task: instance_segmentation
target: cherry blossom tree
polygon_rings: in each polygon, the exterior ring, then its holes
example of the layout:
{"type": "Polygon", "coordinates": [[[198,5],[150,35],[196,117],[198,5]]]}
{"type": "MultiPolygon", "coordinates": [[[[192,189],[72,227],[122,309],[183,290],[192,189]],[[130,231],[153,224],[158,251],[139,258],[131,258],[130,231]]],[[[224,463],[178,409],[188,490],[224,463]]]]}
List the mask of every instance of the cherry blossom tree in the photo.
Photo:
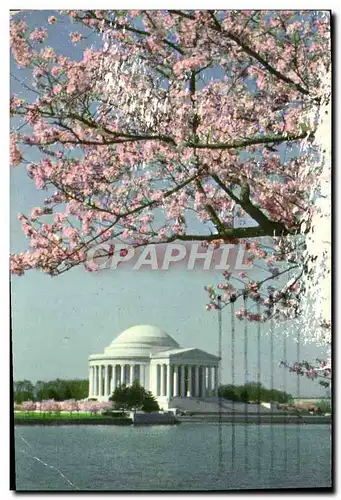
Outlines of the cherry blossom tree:
{"type": "Polygon", "coordinates": [[[24,411],[27,413],[32,412],[36,410],[36,403],[32,401],[24,401],[20,406],[20,411],[24,411]]]}
{"type": "Polygon", "coordinates": [[[66,411],[70,412],[70,414],[75,411],[79,412],[79,402],[74,399],[72,399],[68,400],[62,401],[59,403],[61,411],[66,411]]]}
{"type": "Polygon", "coordinates": [[[112,403],[110,402],[106,402],[87,400],[83,400],[78,403],[79,409],[80,411],[87,412],[92,414],[96,414],[101,412],[112,408],[112,403]]]}
{"type": "MultiPolygon", "coordinates": [[[[11,256],[11,271],[18,276],[35,267],[54,277],[86,261],[90,252],[102,244],[101,255],[111,255],[114,249],[105,243],[120,238],[130,247],[176,241],[200,241],[204,245],[245,244],[250,260],[264,262],[268,274],[261,283],[244,276],[237,277],[242,286],[235,288],[228,273],[216,291],[212,285],[207,288],[210,298],[208,309],[217,308],[217,296],[222,292],[224,305],[243,297],[244,305],[236,314],[252,321],[295,318],[302,312],[301,297],[307,287],[303,277],[311,274],[312,256],[305,251],[316,210],[313,196],[317,177],[323,170],[315,137],[324,106],[330,101],[330,91],[322,84],[323,76],[330,71],[330,21],[328,13],[312,11],[141,11],[79,10],[59,12],[47,19],[52,26],[68,16],[80,27],[98,35],[98,48],[85,47],[81,60],[72,60],[48,45],[48,29],[40,26],[30,31],[24,19],[11,19],[11,51],[17,65],[31,70],[34,99],[28,100],[16,95],[11,96],[11,114],[15,120],[10,143],[12,166],[26,164],[27,174],[46,195],[44,206],[33,208],[31,214],[19,214],[23,230],[29,241],[30,249],[11,256]],[[236,228],[232,221],[237,210],[248,214],[255,222],[254,227],[236,228]],[[27,159],[31,148],[39,152],[40,160],[33,162],[27,159]],[[254,303],[256,311],[244,306],[254,303]]],[[[85,35],[76,31],[69,34],[73,44],[81,43],[85,35]]]]}
{"type": "Polygon", "coordinates": [[[110,410],[114,407],[113,406],[111,401],[104,401],[102,402],[101,403],[101,411],[103,412],[105,411],[110,410]]]}
{"type": "Polygon", "coordinates": [[[36,403],[36,409],[40,411],[40,412],[52,414],[50,413],[60,413],[61,409],[60,404],[53,399],[47,399],[49,400],[44,400],[38,403],[36,403]]]}
{"type": "Polygon", "coordinates": [[[13,408],[17,411],[31,412],[36,410],[45,413],[59,413],[62,411],[66,411],[71,413],[76,411],[77,413],[80,411],[95,414],[112,408],[112,402],[88,401],[90,400],[77,401],[73,399],[57,402],[53,399],[45,400],[39,402],[25,401],[19,405],[15,403],[13,408]]]}
{"type": "Polygon", "coordinates": [[[79,401],[78,405],[81,412],[89,412],[90,404],[93,402],[86,400],[81,400],[83,401],[79,401]]]}

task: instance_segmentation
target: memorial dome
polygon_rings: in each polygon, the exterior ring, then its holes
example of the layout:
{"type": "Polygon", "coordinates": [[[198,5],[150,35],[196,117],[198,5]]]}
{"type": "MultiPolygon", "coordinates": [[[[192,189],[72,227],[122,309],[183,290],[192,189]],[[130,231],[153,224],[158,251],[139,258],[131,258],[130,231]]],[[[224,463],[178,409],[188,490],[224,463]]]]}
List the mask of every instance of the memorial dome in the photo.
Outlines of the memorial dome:
{"type": "Polygon", "coordinates": [[[150,325],[136,325],[125,330],[116,338],[111,343],[105,350],[105,354],[124,356],[122,355],[132,356],[148,356],[148,354],[180,348],[179,344],[168,334],[156,326],[150,325]]]}

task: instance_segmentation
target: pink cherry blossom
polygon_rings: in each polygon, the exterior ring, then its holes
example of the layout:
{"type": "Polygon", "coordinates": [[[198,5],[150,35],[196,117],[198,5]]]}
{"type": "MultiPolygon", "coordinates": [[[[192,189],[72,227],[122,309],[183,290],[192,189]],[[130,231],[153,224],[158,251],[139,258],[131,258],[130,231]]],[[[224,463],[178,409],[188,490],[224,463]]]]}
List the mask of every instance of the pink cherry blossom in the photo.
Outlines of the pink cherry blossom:
{"type": "Polygon", "coordinates": [[[63,89],[62,85],[58,84],[54,86],[52,90],[53,94],[59,94],[62,90],[63,89]]]}
{"type": "Polygon", "coordinates": [[[27,25],[26,21],[22,21],[16,22],[11,22],[10,29],[10,37],[13,53],[15,60],[19,67],[24,67],[28,66],[31,62],[33,56],[33,52],[29,45],[27,40],[25,37],[27,30],[27,25]]]}
{"type": "Polygon", "coordinates": [[[56,54],[52,47],[46,47],[40,52],[40,56],[44,59],[48,61],[50,61],[54,59],[56,54]]]}
{"type": "Polygon", "coordinates": [[[47,36],[47,30],[43,28],[37,28],[30,34],[29,38],[33,41],[40,42],[44,41],[47,36]]]}
{"type": "Polygon", "coordinates": [[[36,409],[36,403],[31,401],[25,401],[20,405],[21,407],[21,411],[30,412],[35,411],[36,409]]]}
{"type": "Polygon", "coordinates": [[[21,153],[17,145],[17,138],[18,137],[13,134],[10,139],[10,162],[12,166],[17,166],[21,163],[23,158],[21,153]]]}
{"type": "Polygon", "coordinates": [[[51,71],[51,75],[55,77],[58,77],[60,74],[62,70],[60,67],[56,66],[52,67],[51,71]]]}
{"type": "Polygon", "coordinates": [[[82,40],[83,36],[81,33],[80,33],[75,32],[70,34],[70,38],[73,43],[76,43],[82,40]]]}
{"type": "Polygon", "coordinates": [[[327,388],[331,386],[331,369],[325,370],[324,371],[324,367],[327,363],[323,360],[317,359],[314,364],[312,364],[306,361],[298,362],[291,364],[286,361],[281,361],[279,366],[283,366],[291,372],[294,373],[298,376],[305,376],[309,379],[314,380],[318,380],[319,384],[327,388]]]}

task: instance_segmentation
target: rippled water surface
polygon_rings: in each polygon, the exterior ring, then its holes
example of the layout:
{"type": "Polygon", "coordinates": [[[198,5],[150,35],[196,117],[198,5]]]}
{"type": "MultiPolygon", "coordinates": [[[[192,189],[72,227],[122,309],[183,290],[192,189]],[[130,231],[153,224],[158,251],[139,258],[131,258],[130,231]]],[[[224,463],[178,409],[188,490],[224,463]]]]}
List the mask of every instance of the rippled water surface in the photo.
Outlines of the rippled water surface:
{"type": "Polygon", "coordinates": [[[181,491],[274,488],[331,487],[331,434],[329,425],[272,425],[235,425],[223,424],[221,428],[216,424],[203,424],[183,423],[177,426],[120,427],[116,426],[64,426],[58,427],[30,426],[15,426],[16,490],[88,490],[99,491],[174,490],[181,491]]]}

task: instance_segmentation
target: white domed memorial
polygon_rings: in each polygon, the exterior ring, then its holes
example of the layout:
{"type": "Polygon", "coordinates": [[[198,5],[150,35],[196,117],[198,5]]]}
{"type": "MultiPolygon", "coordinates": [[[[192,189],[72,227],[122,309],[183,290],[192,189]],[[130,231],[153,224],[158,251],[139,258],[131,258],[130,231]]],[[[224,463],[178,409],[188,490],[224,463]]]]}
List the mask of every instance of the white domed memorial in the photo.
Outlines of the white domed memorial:
{"type": "Polygon", "coordinates": [[[173,407],[184,398],[205,398],[211,396],[213,390],[217,395],[219,357],[196,348],[181,348],[174,338],[156,326],[146,325],[138,325],[125,330],[106,347],[103,354],[94,354],[89,357],[89,398],[96,398],[101,401],[107,401],[117,386],[124,385],[131,385],[134,381],[138,381],[147,390],[151,391],[163,409],[173,407]]]}

